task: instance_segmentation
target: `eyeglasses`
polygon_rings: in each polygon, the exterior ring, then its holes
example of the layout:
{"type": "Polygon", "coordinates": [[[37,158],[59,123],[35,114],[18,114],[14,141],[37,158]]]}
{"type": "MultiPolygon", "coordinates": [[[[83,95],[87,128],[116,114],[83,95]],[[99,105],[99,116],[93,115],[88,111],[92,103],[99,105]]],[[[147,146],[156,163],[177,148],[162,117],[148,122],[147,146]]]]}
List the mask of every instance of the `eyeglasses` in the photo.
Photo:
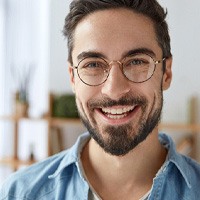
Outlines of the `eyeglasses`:
{"type": "Polygon", "coordinates": [[[107,61],[102,58],[98,57],[87,57],[83,59],[79,62],[77,66],[73,66],[72,68],[77,69],[77,73],[81,81],[87,85],[92,86],[97,86],[103,84],[107,79],[109,75],[111,67],[115,63],[119,64],[122,72],[127,79],[135,83],[141,83],[146,81],[150,79],[153,75],[157,64],[161,63],[166,59],[164,58],[161,60],[154,60],[150,55],[142,53],[141,54],[139,53],[140,54],[136,54],[129,56],[125,57],[122,61],[112,61],[108,63],[107,61]]]}

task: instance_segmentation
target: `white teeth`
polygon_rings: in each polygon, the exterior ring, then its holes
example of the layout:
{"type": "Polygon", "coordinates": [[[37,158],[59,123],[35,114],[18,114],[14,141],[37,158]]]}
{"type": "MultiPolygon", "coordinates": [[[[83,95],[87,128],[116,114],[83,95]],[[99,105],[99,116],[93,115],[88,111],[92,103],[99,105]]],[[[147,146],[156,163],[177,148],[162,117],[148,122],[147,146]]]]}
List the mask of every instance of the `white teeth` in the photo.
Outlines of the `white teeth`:
{"type": "Polygon", "coordinates": [[[112,114],[113,115],[117,115],[115,114],[121,115],[126,113],[134,109],[134,106],[127,106],[129,107],[119,108],[102,108],[102,111],[105,113],[112,114]]]}
{"type": "Polygon", "coordinates": [[[127,116],[127,114],[119,115],[109,115],[109,114],[106,116],[112,119],[120,119],[126,116],[127,116]]]}

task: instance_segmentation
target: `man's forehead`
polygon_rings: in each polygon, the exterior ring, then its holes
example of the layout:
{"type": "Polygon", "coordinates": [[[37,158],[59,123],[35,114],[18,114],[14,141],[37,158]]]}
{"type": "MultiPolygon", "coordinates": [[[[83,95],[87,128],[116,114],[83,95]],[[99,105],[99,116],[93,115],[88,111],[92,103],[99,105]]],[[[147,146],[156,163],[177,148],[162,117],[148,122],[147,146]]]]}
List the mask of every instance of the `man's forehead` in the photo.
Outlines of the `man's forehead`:
{"type": "Polygon", "coordinates": [[[151,26],[153,27],[153,23],[152,19],[141,13],[136,12],[133,10],[125,8],[112,8],[110,9],[98,10],[91,13],[82,18],[82,20],[76,25],[79,26],[82,22],[86,21],[90,24],[91,22],[91,24],[95,22],[98,24],[108,24],[112,23],[112,26],[114,22],[117,22],[122,25],[121,26],[125,25],[124,23],[124,19],[126,20],[126,24],[131,22],[133,23],[138,21],[138,23],[146,22],[151,26]]]}
{"type": "Polygon", "coordinates": [[[93,50],[101,52],[107,52],[103,50],[109,50],[113,52],[120,52],[118,59],[125,53],[124,52],[134,49],[141,48],[151,49],[156,54],[154,50],[155,46],[158,47],[158,43],[157,41],[153,23],[152,21],[143,15],[135,13],[127,9],[112,9],[108,10],[99,11],[88,16],[81,21],[77,26],[75,30],[74,37],[74,49],[76,52],[76,56],[82,52],[89,51],[93,50]]]}

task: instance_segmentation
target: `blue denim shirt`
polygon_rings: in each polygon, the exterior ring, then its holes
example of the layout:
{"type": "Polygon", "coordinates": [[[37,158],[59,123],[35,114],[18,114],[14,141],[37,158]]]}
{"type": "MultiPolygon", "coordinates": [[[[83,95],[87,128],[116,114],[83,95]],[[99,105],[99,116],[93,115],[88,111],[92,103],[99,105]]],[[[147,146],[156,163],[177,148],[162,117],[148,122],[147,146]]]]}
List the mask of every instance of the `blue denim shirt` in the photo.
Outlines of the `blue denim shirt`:
{"type": "MultiPolygon", "coordinates": [[[[83,147],[90,137],[87,132],[79,137],[75,145],[71,148],[47,159],[39,163],[33,165],[21,171],[19,171],[10,176],[3,186],[0,192],[0,200],[74,200],[87,200],[88,198],[89,186],[81,171],[80,164],[80,153],[83,147]]],[[[196,162],[188,158],[177,153],[174,145],[170,137],[164,134],[159,134],[159,140],[168,150],[168,158],[162,171],[154,178],[150,196],[147,198],[150,200],[200,200],[200,165],[196,162]]]]}

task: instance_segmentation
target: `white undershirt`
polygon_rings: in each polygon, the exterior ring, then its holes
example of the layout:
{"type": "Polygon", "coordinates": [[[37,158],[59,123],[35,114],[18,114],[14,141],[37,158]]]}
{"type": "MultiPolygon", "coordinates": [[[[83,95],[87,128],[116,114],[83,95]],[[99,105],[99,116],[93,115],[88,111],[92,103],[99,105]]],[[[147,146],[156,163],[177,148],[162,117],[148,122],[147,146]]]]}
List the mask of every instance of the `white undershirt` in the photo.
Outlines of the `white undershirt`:
{"type": "MultiPolygon", "coordinates": [[[[102,200],[97,194],[91,187],[90,185],[89,195],[88,196],[88,200],[102,200]]],[[[149,190],[143,197],[138,200],[147,200],[147,199],[149,195],[151,190],[149,190]]]]}

